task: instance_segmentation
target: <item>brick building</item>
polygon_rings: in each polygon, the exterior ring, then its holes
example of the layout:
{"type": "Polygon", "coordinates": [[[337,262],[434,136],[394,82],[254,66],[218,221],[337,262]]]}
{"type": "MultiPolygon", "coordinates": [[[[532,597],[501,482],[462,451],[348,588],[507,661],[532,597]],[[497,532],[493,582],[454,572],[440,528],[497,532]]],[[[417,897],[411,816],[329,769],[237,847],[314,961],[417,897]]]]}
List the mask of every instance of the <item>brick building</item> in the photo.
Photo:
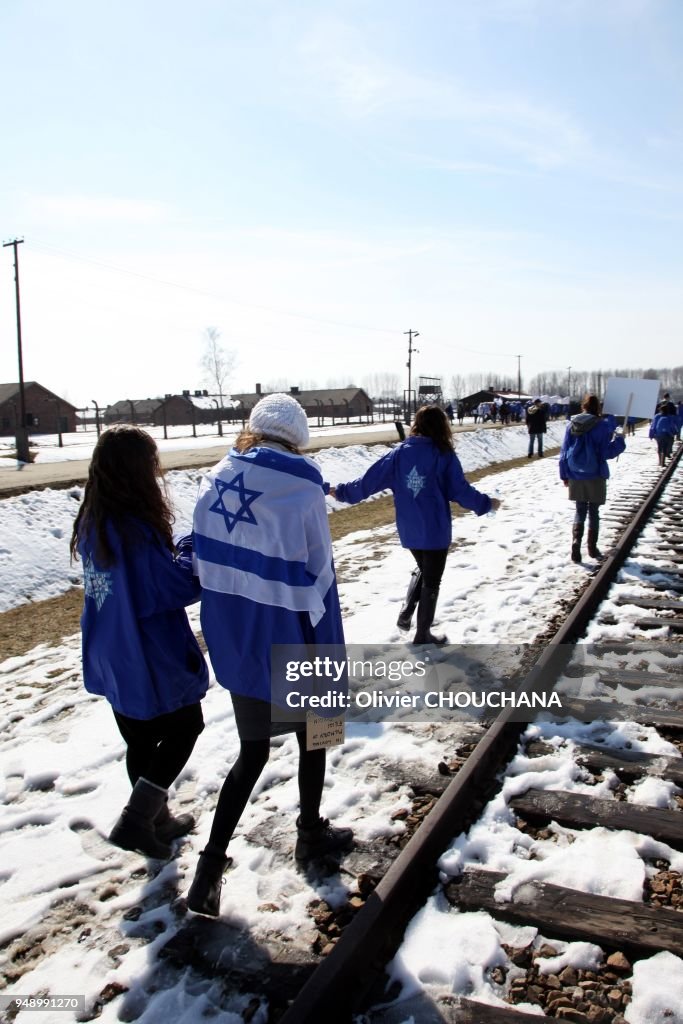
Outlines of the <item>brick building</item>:
{"type": "MultiPolygon", "coordinates": [[[[77,408],[70,403],[35,381],[24,382],[26,425],[30,433],[37,434],[67,433],[76,431],[77,417],[77,408]]],[[[0,384],[0,436],[14,436],[20,419],[20,394],[19,383],[0,384]]]]}

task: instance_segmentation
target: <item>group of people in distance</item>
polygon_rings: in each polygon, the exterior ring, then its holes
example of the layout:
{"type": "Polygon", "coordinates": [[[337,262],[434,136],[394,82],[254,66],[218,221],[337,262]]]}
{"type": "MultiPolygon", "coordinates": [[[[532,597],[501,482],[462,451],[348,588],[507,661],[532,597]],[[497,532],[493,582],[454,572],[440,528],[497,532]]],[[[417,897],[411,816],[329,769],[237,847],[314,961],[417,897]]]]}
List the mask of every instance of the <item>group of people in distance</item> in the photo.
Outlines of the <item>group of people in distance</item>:
{"type": "MultiPolygon", "coordinates": [[[[385,489],[393,493],[399,540],[416,562],[397,624],[408,631],[417,610],[415,644],[445,644],[446,638],[431,631],[451,536],[451,501],[482,516],[501,504],[467,482],[455,450],[448,415],[436,405],[417,410],[409,437],[376,462],[361,478],[329,488],[315,463],[302,453],[309,440],[306,413],[292,395],[276,394],[261,398],[231,450],[202,481],[191,535],[173,540],[174,517],[165,488],[157,446],[148,433],[134,426],[111,427],[98,438],[71,540],[71,554],[83,561],[84,599],[82,622],[83,676],[87,691],[107,697],[126,748],[126,765],[132,791],[109,837],[117,846],[162,859],[171,855],[171,841],[190,832],[196,823],[191,814],[175,815],[168,808],[168,791],[185,767],[204,727],[201,703],[209,685],[208,669],[184,608],[201,600],[201,626],[217,681],[230,692],[240,747],[218,797],[208,841],[200,855],[186,901],[190,911],[217,918],[228,845],[269,755],[272,736],[294,731],[299,753],[295,858],[300,863],[349,848],[354,838],[351,829],[333,826],[320,812],[326,764],[325,749],[307,750],[305,722],[273,722],[271,702],[271,645],[344,644],[344,634],[336,582],[325,495],[353,504],[385,489]]],[[[589,521],[588,550],[596,559],[600,506],[605,500],[608,461],[624,450],[624,440],[600,414],[597,396],[585,396],[582,413],[569,423],[560,456],[560,474],[576,507],[571,559],[578,562],[585,520],[589,521]]]]}

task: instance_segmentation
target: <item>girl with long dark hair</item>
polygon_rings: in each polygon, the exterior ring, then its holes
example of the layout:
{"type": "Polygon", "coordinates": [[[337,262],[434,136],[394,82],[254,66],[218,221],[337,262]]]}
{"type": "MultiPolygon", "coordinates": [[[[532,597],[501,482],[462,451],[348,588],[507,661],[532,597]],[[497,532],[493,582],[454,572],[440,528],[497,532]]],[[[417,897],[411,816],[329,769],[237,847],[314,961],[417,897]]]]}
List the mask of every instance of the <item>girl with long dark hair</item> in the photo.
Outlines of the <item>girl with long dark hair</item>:
{"type": "Polygon", "coordinates": [[[468,483],[453,447],[453,437],[447,416],[439,406],[421,407],[416,414],[409,437],[371,467],[362,478],[331,488],[330,494],[343,502],[354,504],[379,491],[390,489],[394,497],[397,529],[402,546],[410,550],[417,565],[412,575],[405,601],[397,621],[401,629],[410,630],[414,611],[417,606],[417,628],[414,639],[417,644],[445,644],[446,637],[433,635],[431,630],[451,537],[451,500],[481,516],[498,508],[501,502],[477,490],[468,483]]]}
{"type": "Polygon", "coordinates": [[[82,503],[74,524],[70,546],[71,556],[83,560],[85,593],[81,622],[84,685],[89,692],[107,697],[126,747],[126,765],[133,791],[109,838],[116,845],[155,857],[170,856],[170,840],[190,831],[195,822],[191,815],[173,816],[167,806],[168,789],[184,767],[204,726],[200,701],[208,687],[208,670],[183,608],[199,599],[201,588],[193,575],[191,538],[187,536],[174,545],[172,529],[174,517],[164,488],[159,483],[162,473],[157,446],[149,434],[133,426],[115,426],[102,433],[94,450],[82,503]]]}

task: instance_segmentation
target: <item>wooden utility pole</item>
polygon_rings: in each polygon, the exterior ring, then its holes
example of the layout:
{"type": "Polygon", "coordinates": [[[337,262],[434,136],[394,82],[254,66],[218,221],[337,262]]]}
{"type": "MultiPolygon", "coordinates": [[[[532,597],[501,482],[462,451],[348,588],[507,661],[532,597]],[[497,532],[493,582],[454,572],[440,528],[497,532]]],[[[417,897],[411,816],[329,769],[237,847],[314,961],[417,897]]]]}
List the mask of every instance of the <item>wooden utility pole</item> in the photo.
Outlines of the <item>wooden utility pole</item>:
{"type": "Polygon", "coordinates": [[[412,418],[411,413],[412,398],[411,383],[412,359],[412,353],[419,351],[413,348],[412,342],[414,338],[419,336],[419,332],[411,329],[403,333],[408,335],[409,339],[408,354],[408,361],[406,365],[408,369],[408,383],[405,422],[409,426],[412,418]]]}
{"type": "Polygon", "coordinates": [[[13,246],[14,252],[16,311],[18,355],[20,414],[16,432],[16,451],[17,459],[21,464],[30,461],[28,435],[26,420],[25,394],[24,385],[21,325],[20,302],[19,270],[18,261],[18,245],[22,244],[24,240],[15,238],[14,240],[3,243],[3,247],[13,246]]]}

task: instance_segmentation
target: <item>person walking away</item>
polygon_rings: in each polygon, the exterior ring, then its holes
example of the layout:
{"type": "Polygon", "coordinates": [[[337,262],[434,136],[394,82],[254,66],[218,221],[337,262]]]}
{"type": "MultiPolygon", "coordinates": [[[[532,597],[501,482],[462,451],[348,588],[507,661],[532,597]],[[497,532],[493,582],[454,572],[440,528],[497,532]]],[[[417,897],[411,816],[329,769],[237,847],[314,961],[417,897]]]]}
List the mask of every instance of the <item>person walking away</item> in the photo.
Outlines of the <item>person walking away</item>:
{"type": "Polygon", "coordinates": [[[657,442],[659,465],[664,468],[667,459],[672,453],[674,439],[677,435],[679,429],[678,418],[667,411],[673,404],[662,401],[650,426],[649,437],[657,442]]]}
{"type": "Polygon", "coordinates": [[[606,488],[609,475],[608,460],[616,457],[625,450],[625,441],[622,435],[612,436],[612,424],[600,416],[600,400],[593,394],[584,396],[580,413],[573,416],[567,427],[560,454],[559,465],[560,477],[568,488],[568,498],[576,503],[576,509],[572,533],[571,560],[576,563],[581,562],[581,550],[586,518],[588,518],[588,533],[587,540],[589,556],[596,559],[604,557],[597,546],[599,534],[599,507],[606,502],[606,488]]]}
{"type": "Polygon", "coordinates": [[[306,750],[306,723],[272,722],[271,695],[271,644],[344,644],[344,638],[322,477],[317,466],[300,453],[310,439],[305,411],[290,394],[270,394],[259,401],[231,451],[203,481],[194,516],[195,561],[202,588],[201,625],[218,683],[230,691],[240,743],[239,754],[222,786],[207,845],[201,854],[186,903],[191,911],[211,917],[219,916],[222,876],[227,863],[226,850],[255,785],[269,758],[271,737],[295,730],[299,748],[298,784],[300,801],[295,857],[300,863],[348,847],[354,838],[350,828],[336,828],[320,816],[326,757],[324,749],[306,750]]]}
{"type": "Polygon", "coordinates": [[[329,493],[339,501],[354,504],[379,491],[389,489],[393,492],[398,533],[402,546],[410,550],[416,563],[397,625],[404,630],[410,629],[414,612],[417,606],[417,624],[414,643],[440,645],[447,642],[446,637],[433,635],[431,630],[452,533],[450,501],[456,502],[480,516],[498,508],[500,501],[481,492],[468,483],[453,447],[453,436],[446,416],[438,406],[424,406],[417,411],[409,437],[371,467],[362,478],[332,487],[329,493]]]}
{"type": "Polygon", "coordinates": [[[457,417],[459,425],[462,425],[465,415],[465,407],[463,402],[458,402],[457,409],[457,417]]]}
{"type": "Polygon", "coordinates": [[[116,426],[102,433],[95,447],[82,502],[74,524],[70,546],[71,556],[83,560],[85,593],[81,622],[83,674],[86,691],[107,697],[126,747],[126,767],[133,791],[108,839],[119,847],[162,859],[171,855],[170,841],[190,831],[195,823],[191,815],[173,817],[167,806],[168,790],[186,764],[204,725],[200,702],[208,687],[208,670],[184,609],[199,598],[200,590],[192,568],[191,537],[182,538],[175,546],[172,534],[173,514],[164,488],[159,483],[162,472],[156,443],[147,433],[134,426],[116,426]]]}
{"type": "Polygon", "coordinates": [[[531,404],[526,408],[526,423],[529,435],[528,458],[532,458],[534,449],[534,443],[536,442],[538,458],[543,458],[543,438],[547,428],[548,408],[547,404],[542,402],[539,398],[535,398],[531,404]]]}

